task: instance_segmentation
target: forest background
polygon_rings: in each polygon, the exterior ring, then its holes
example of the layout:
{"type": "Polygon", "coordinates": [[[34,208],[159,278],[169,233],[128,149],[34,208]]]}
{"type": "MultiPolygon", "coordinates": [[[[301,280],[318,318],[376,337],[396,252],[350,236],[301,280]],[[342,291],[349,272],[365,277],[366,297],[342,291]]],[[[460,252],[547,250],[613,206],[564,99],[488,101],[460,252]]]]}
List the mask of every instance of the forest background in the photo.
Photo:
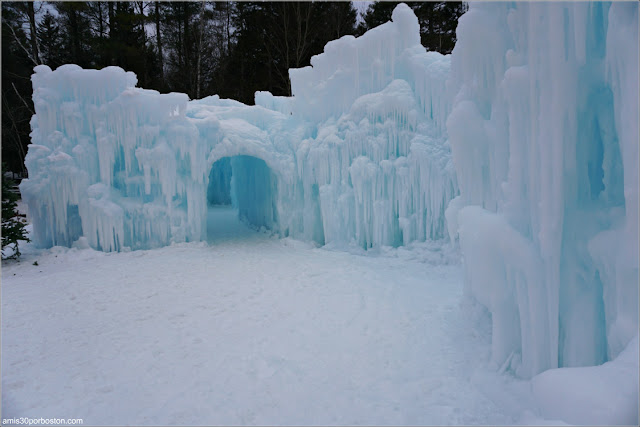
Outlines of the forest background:
{"type": "MultiPolygon", "coordinates": [[[[288,69],[308,66],[312,56],[322,53],[326,43],[346,35],[357,36],[389,20],[397,2],[378,1],[372,2],[222,2],[204,1],[176,2],[137,1],[121,2],[7,2],[3,1],[1,9],[2,37],[2,160],[17,178],[27,177],[24,161],[30,139],[30,121],[33,114],[31,75],[36,65],[44,64],[54,69],[66,63],[97,69],[114,65],[137,74],[139,87],[166,92],[181,92],[196,100],[216,93],[222,98],[231,98],[252,106],[255,91],[269,91],[276,96],[291,96],[288,69]]],[[[448,54],[454,48],[457,19],[467,10],[467,4],[459,2],[407,2],[420,20],[422,45],[428,50],[448,54]]]]}

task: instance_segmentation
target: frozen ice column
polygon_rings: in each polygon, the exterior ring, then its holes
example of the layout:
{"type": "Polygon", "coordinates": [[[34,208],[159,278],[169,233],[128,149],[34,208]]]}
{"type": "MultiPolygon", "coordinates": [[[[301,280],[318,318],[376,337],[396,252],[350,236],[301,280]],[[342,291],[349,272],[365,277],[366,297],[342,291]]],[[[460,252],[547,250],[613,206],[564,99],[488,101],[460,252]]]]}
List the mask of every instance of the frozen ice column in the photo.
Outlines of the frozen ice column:
{"type": "Polygon", "coordinates": [[[34,241],[38,246],[69,245],[83,235],[92,247],[106,251],[165,245],[173,239],[201,238],[202,227],[198,221],[202,215],[174,205],[190,201],[187,192],[200,178],[197,165],[189,159],[183,163],[190,173],[177,174],[175,167],[169,167],[177,152],[183,153],[189,150],[189,141],[195,141],[194,128],[184,117],[188,97],[182,94],[161,95],[157,92],[135,88],[136,76],[117,67],[108,67],[101,70],[84,70],[70,63],[53,71],[47,66],[37,66],[32,77],[36,113],[32,120],[32,141],[26,159],[29,175],[20,188],[34,226],[34,241]],[[181,144],[182,151],[167,146],[181,144]]]}
{"type": "Polygon", "coordinates": [[[391,21],[369,31],[360,37],[346,36],[327,44],[323,53],[312,57],[310,67],[288,70],[291,78],[293,115],[307,122],[311,134],[300,143],[293,141],[304,199],[303,234],[305,239],[330,244],[355,243],[364,248],[406,245],[413,241],[437,240],[447,237],[444,212],[448,203],[458,192],[445,125],[451,104],[446,87],[450,56],[428,51],[421,45],[418,19],[407,5],[399,4],[394,10],[391,21]]]}
{"type": "Polygon", "coordinates": [[[109,67],[102,70],[83,70],[76,65],[68,64],[60,67],[53,73],[48,66],[42,65],[35,67],[32,77],[35,113],[31,122],[32,131],[31,135],[32,143],[29,147],[25,163],[29,172],[29,178],[24,180],[20,187],[23,198],[28,206],[30,220],[33,224],[33,239],[38,246],[69,245],[82,234],[82,224],[79,215],[79,206],[86,197],[87,188],[99,180],[98,155],[95,133],[101,122],[100,107],[114,99],[127,88],[135,86],[137,79],[133,73],[126,73],[117,67],[109,67]]]}
{"type": "Polygon", "coordinates": [[[467,290],[493,313],[493,363],[527,377],[554,367],[597,365],[616,357],[638,331],[638,198],[638,50],[637,3],[593,3],[472,3],[469,11],[459,20],[458,41],[453,52],[449,88],[457,94],[447,124],[461,196],[450,203],[447,213],[452,239],[458,234],[465,261],[467,290]]]}

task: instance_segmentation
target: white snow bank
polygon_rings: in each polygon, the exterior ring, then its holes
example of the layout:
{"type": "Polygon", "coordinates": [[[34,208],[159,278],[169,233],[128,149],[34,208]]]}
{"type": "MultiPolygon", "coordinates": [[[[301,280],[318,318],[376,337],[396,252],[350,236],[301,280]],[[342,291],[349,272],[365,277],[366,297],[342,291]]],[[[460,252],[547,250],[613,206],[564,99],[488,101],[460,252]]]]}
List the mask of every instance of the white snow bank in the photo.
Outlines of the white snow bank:
{"type": "Polygon", "coordinates": [[[461,303],[462,273],[460,265],[432,265],[400,255],[404,248],[396,249],[398,257],[380,256],[373,251],[364,256],[318,249],[305,242],[274,238],[251,230],[224,214],[224,209],[209,211],[227,239],[215,234],[215,244],[183,243],[157,249],[115,253],[57,247],[40,251],[25,243],[21,263],[2,264],[2,413],[4,418],[37,418],[57,413],[84,419],[86,425],[512,425],[517,416],[512,407],[486,391],[500,389],[500,382],[478,384],[472,376],[486,370],[490,331],[487,317],[478,319],[461,303]]]}
{"type": "Polygon", "coordinates": [[[551,369],[532,378],[532,387],[535,400],[545,418],[560,419],[570,424],[587,425],[638,425],[638,374],[638,334],[615,359],[597,367],[584,367],[551,369]]]}

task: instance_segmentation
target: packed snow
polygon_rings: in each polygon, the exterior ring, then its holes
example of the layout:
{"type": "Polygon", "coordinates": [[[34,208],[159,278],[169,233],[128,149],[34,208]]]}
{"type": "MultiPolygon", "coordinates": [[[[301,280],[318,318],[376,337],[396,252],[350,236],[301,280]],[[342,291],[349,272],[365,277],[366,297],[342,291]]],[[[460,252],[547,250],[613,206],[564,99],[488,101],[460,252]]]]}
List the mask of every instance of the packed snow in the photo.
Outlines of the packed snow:
{"type": "MultiPolygon", "coordinates": [[[[218,398],[221,423],[373,423],[569,423],[638,424],[638,2],[479,3],[460,18],[453,55],[427,52],[420,44],[418,19],[404,3],[394,9],[392,20],[358,38],[347,36],[329,43],[308,67],[290,71],[292,98],[257,91],[255,107],[213,96],[200,100],[137,88],[135,75],[115,67],[88,71],[74,65],[35,68],[33,133],[26,161],[30,176],[20,187],[33,226],[29,260],[39,255],[52,270],[36,274],[28,263],[3,268],[3,333],[26,326],[26,303],[43,304],[72,295],[108,315],[107,327],[86,311],[84,324],[76,326],[69,311],[43,307],[42,330],[70,330],[69,341],[82,348],[66,368],[72,371],[95,350],[82,338],[85,332],[106,329],[113,334],[96,340],[118,339],[124,353],[143,354],[132,370],[146,369],[151,383],[187,376],[184,388],[218,398]],[[171,336],[196,353],[200,318],[226,338],[224,352],[212,343],[205,350],[217,361],[202,381],[193,366],[205,364],[202,356],[188,354],[192,365],[158,377],[159,369],[186,352],[165,350],[171,336]],[[139,306],[170,336],[158,335],[149,322],[139,331],[126,328],[139,306]],[[266,360],[265,330],[275,331],[278,344],[266,360]],[[217,309],[196,309],[202,300],[214,307],[253,306],[249,312],[217,309]],[[231,212],[261,232],[251,233],[225,216],[231,212]],[[32,290],[39,274],[48,278],[44,294],[32,290]],[[186,324],[168,321],[166,313],[184,313],[186,324]],[[250,379],[266,380],[267,388],[245,387],[250,379]],[[119,276],[95,279],[92,268],[119,276]],[[456,321],[444,320],[448,300],[456,321]],[[473,318],[460,302],[485,315],[473,318]],[[432,381],[454,389],[433,391],[432,381]],[[284,355],[300,350],[298,363],[284,355]],[[249,409],[237,400],[260,402],[249,409]],[[174,279],[163,282],[156,270],[174,279]],[[328,352],[322,345],[349,351],[328,352]],[[256,298],[274,289],[270,299],[256,298]],[[296,384],[284,390],[287,377],[296,384]],[[143,302],[143,294],[159,301],[143,302]],[[459,250],[462,268],[454,261],[459,250]]],[[[148,402],[173,401],[167,385],[138,396],[114,363],[104,376],[94,378],[96,384],[118,377],[122,381],[85,406],[105,411],[95,416],[115,422],[119,415],[105,409],[124,390],[148,402]]],[[[35,344],[8,347],[2,347],[26,363],[52,363],[35,344]]],[[[21,397],[36,393],[3,371],[3,377],[21,397]]],[[[27,332],[35,343],[53,335],[27,332]]],[[[116,360],[123,354],[107,346],[104,353],[116,360]]],[[[181,406],[197,405],[185,393],[181,406]]],[[[168,416],[178,406],[166,405],[161,410],[168,416]]],[[[141,422],[157,421],[151,410],[141,422]]]]}
{"type": "Polygon", "coordinates": [[[531,394],[523,384],[497,375],[486,368],[489,354],[489,317],[482,309],[463,299],[462,271],[455,252],[438,246],[390,249],[376,255],[319,249],[313,245],[247,228],[230,207],[213,207],[209,212],[209,243],[184,243],[158,249],[108,254],[90,249],[56,247],[44,251],[25,244],[21,261],[2,265],[2,405],[4,418],[52,416],[83,418],[85,424],[333,425],[372,424],[510,424],[518,421],[525,401],[514,408],[500,400],[505,384],[530,399],[531,394]]]}

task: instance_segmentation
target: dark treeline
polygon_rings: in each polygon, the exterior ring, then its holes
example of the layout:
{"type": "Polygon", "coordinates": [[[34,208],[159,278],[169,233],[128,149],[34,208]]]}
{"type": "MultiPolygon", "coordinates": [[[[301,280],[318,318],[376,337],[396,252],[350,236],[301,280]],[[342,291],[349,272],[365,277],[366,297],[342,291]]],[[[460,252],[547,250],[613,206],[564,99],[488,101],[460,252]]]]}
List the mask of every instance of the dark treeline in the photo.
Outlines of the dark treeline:
{"type": "MultiPolygon", "coordinates": [[[[311,56],[321,53],[326,42],[350,34],[356,36],[391,19],[391,13],[398,2],[374,2],[368,8],[361,23],[357,24],[357,13],[352,2],[159,2],[141,1],[119,2],[2,2],[2,157],[12,171],[25,173],[24,160],[30,132],[29,123],[33,114],[32,91],[30,79],[34,65],[45,64],[54,69],[63,64],[73,63],[85,68],[100,68],[115,65],[137,74],[138,86],[163,92],[184,92],[193,100],[214,94],[252,104],[255,91],[265,90],[277,95],[290,95],[288,69],[309,65],[311,56]]],[[[455,31],[458,17],[466,10],[464,3],[430,2],[409,3],[420,20],[422,44],[429,50],[450,53],[455,43],[455,31]]]]}

